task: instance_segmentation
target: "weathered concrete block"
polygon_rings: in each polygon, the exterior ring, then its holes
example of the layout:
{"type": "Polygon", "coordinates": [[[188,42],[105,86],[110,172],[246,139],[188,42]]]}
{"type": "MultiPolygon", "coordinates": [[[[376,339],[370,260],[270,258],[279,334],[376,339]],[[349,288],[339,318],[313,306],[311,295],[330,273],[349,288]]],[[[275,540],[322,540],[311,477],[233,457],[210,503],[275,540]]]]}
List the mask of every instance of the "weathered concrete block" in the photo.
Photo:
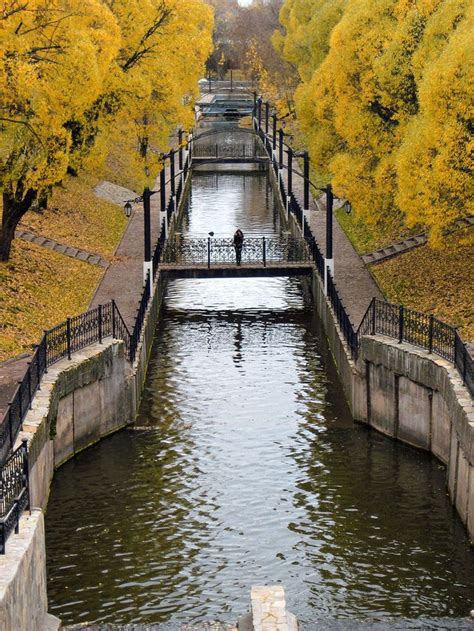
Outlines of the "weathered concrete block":
{"type": "Polygon", "coordinates": [[[450,452],[448,468],[448,490],[451,500],[453,504],[455,503],[456,483],[457,483],[458,459],[459,443],[456,434],[454,425],[451,430],[451,437],[450,452]]]}
{"type": "Polygon", "coordinates": [[[431,410],[431,391],[428,389],[404,377],[399,377],[398,394],[399,423],[397,437],[401,440],[412,445],[426,450],[430,450],[431,438],[430,426],[431,410]]]}
{"type": "Polygon", "coordinates": [[[474,501],[473,497],[474,489],[474,467],[470,465],[469,476],[470,476],[469,487],[470,491],[469,496],[467,524],[468,533],[470,538],[471,543],[474,545],[474,501]]]}
{"type": "Polygon", "coordinates": [[[100,438],[100,428],[101,424],[100,413],[100,382],[96,381],[74,391],[74,450],[77,452],[86,447],[100,438]]]}
{"type": "Polygon", "coordinates": [[[433,392],[432,407],[432,422],[431,449],[432,453],[437,457],[446,465],[449,460],[449,455],[451,430],[451,418],[449,410],[442,396],[437,392],[433,392]]]}
{"type": "Polygon", "coordinates": [[[370,364],[369,373],[370,418],[369,419],[370,425],[374,427],[381,432],[390,436],[395,436],[395,425],[396,409],[395,398],[396,394],[395,389],[395,376],[391,371],[381,364],[378,365],[370,364]]]}
{"type": "Polygon", "coordinates": [[[467,524],[469,497],[470,475],[470,466],[463,453],[463,451],[460,447],[458,454],[457,480],[456,483],[456,496],[455,505],[464,524],[467,524]]]}
{"type": "Polygon", "coordinates": [[[54,466],[57,467],[74,453],[74,395],[71,393],[59,401],[56,425],[56,434],[54,438],[54,466]]]}

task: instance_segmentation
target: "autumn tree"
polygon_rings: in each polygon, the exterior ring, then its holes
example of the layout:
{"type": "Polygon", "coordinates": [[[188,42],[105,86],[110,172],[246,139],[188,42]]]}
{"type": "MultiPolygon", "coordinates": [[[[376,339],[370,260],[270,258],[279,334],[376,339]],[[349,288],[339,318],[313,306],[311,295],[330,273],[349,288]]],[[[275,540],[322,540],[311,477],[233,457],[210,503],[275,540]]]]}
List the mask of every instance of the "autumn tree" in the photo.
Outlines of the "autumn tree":
{"type": "Polygon", "coordinates": [[[185,97],[193,97],[197,79],[211,48],[212,13],[201,0],[118,0],[108,5],[99,0],[8,0],[0,14],[0,184],[3,196],[3,212],[0,239],[0,260],[7,260],[16,226],[35,200],[63,178],[68,169],[75,172],[83,166],[85,160],[103,159],[115,137],[110,131],[120,126],[125,148],[135,146],[130,160],[139,164],[143,174],[150,172],[148,163],[154,160],[154,149],[166,146],[169,133],[177,123],[188,124],[191,116],[185,97]]]}
{"type": "Polygon", "coordinates": [[[472,80],[472,66],[468,60],[468,51],[473,47],[472,8],[462,0],[382,0],[376,3],[365,0],[326,2],[322,0],[287,0],[281,12],[284,34],[276,43],[282,55],[297,65],[301,79],[295,98],[299,121],[305,133],[314,165],[331,177],[337,194],[350,199],[357,212],[369,222],[380,224],[405,220],[411,225],[420,224],[429,229],[432,242],[438,241],[443,231],[469,212],[467,200],[470,190],[469,132],[473,114],[469,109],[469,85],[472,80]]]}

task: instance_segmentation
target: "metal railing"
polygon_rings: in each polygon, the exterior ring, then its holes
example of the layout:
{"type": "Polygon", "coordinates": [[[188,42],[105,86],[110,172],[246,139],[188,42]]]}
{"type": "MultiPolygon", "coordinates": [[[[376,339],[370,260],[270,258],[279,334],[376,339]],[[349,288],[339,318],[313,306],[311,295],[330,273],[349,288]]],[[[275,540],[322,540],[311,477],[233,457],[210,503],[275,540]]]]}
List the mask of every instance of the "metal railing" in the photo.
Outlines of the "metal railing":
{"type": "Polygon", "coordinates": [[[329,269],[326,270],[327,296],[331,304],[341,331],[353,355],[357,354],[358,348],[358,338],[357,333],[351,321],[347,311],[340,297],[329,269]]]}
{"type": "Polygon", "coordinates": [[[374,298],[366,312],[357,332],[359,347],[361,338],[365,335],[382,335],[396,339],[400,343],[406,342],[448,360],[456,366],[466,386],[474,396],[474,362],[455,328],[439,320],[432,315],[409,309],[402,305],[398,305],[374,298]]]}
{"type": "MultiPolygon", "coordinates": [[[[237,260],[237,253],[232,238],[189,238],[178,235],[173,239],[168,239],[162,254],[162,264],[172,264],[181,266],[216,265],[235,264],[237,260]]],[[[290,263],[301,263],[311,261],[311,255],[304,239],[289,236],[273,237],[246,237],[241,248],[241,264],[262,264],[263,266],[290,263]]]]}
{"type": "Polygon", "coordinates": [[[19,521],[22,514],[26,509],[30,508],[28,474],[28,460],[27,441],[23,441],[19,448],[13,452],[3,465],[0,466],[0,554],[5,554],[7,540],[12,532],[19,533],[19,521]]]}
{"type": "Polygon", "coordinates": [[[223,145],[218,143],[212,144],[200,144],[198,143],[194,146],[193,157],[198,158],[242,158],[247,159],[254,158],[260,158],[265,157],[265,151],[255,141],[252,143],[235,143],[223,145]]]}

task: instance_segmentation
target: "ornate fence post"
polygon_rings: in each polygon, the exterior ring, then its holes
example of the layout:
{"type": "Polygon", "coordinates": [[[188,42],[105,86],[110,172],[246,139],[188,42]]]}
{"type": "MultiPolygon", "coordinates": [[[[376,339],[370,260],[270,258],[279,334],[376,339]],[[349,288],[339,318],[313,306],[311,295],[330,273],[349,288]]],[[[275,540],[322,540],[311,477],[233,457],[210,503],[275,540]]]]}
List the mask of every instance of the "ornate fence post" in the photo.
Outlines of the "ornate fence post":
{"type": "Polygon", "coordinates": [[[211,262],[211,237],[208,237],[207,242],[207,249],[208,269],[210,268],[211,262]]]}
{"type": "Polygon", "coordinates": [[[112,324],[112,336],[115,340],[116,338],[116,306],[115,301],[116,300],[112,299],[111,304],[111,308],[112,314],[111,312],[112,324]]]}
{"type": "Polygon", "coordinates": [[[399,326],[398,337],[398,341],[400,344],[403,342],[404,330],[404,309],[403,305],[400,305],[399,308],[399,323],[398,321],[399,326]]]}
{"type": "Polygon", "coordinates": [[[263,257],[263,264],[265,268],[266,266],[266,239],[264,235],[262,238],[263,257]]]}
{"type": "Polygon", "coordinates": [[[102,311],[102,307],[101,303],[98,307],[98,331],[99,343],[102,343],[103,332],[102,329],[103,318],[102,311]]]}
{"type": "Polygon", "coordinates": [[[429,323],[428,344],[428,352],[432,354],[433,347],[433,343],[434,323],[434,318],[433,314],[429,314],[429,323]]]}
{"type": "Polygon", "coordinates": [[[66,336],[67,350],[67,354],[68,360],[71,360],[71,320],[68,316],[66,323],[66,336]]]}
{"type": "Polygon", "coordinates": [[[32,399],[31,378],[31,362],[28,362],[27,365],[28,366],[27,371],[28,392],[29,405],[29,409],[31,409],[32,405],[32,399]]]}

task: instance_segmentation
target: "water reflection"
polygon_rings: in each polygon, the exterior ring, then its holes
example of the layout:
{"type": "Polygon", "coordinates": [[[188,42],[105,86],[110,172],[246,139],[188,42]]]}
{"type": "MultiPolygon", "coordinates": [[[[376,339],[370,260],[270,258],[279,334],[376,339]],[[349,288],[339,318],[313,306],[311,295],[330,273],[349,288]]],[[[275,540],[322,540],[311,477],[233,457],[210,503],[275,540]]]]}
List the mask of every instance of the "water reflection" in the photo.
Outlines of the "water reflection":
{"type": "MultiPolygon", "coordinates": [[[[313,317],[306,290],[300,279],[257,279],[181,280],[170,283],[150,365],[136,430],[122,432],[90,449],[62,468],[55,477],[47,517],[47,539],[50,610],[67,622],[166,623],[170,625],[211,620],[232,621],[247,610],[250,585],[281,582],[285,585],[290,609],[311,629],[316,620],[319,628],[469,628],[469,622],[461,620],[474,600],[474,555],[445,495],[444,472],[436,461],[353,423],[317,320],[313,317]]],[[[220,175],[218,196],[211,178],[196,177],[186,218],[186,229],[194,234],[212,229],[228,235],[236,224],[248,232],[279,230],[265,176],[246,176],[220,175]]]]}

